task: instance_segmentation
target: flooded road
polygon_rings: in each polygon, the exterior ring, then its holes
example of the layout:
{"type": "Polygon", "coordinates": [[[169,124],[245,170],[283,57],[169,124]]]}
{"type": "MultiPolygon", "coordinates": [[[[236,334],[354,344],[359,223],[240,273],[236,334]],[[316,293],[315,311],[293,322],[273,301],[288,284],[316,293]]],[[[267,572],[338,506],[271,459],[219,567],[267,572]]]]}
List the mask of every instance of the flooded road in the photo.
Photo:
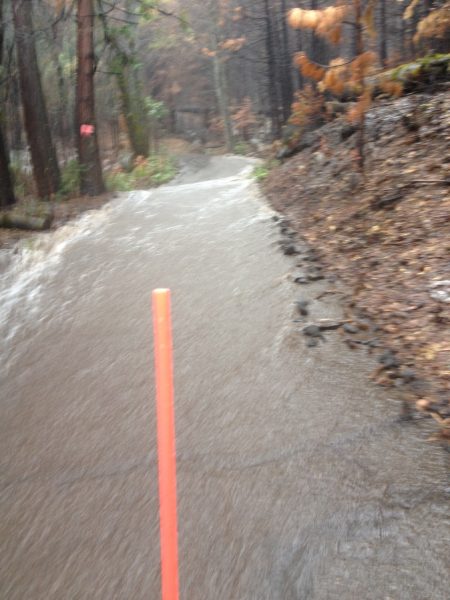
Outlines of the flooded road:
{"type": "MultiPolygon", "coordinates": [[[[440,448],[424,442],[428,434],[416,424],[398,422],[399,404],[366,380],[374,364],[345,348],[336,332],[317,348],[308,351],[293,319],[298,290],[286,278],[294,263],[277,250],[278,232],[249,175],[254,165],[248,158],[197,159],[172,186],[124,195],[106,207],[24,247],[17,255],[5,255],[0,287],[1,390],[0,411],[0,599],[11,600],[159,599],[159,554],[154,396],[150,294],[154,287],[172,288],[174,324],[180,547],[181,600],[448,600],[449,514],[445,456],[440,448]]],[[[338,317],[339,309],[330,299],[312,305],[312,317],[338,317]]],[[[306,292],[311,298],[325,288],[315,283],[306,292]]]]}

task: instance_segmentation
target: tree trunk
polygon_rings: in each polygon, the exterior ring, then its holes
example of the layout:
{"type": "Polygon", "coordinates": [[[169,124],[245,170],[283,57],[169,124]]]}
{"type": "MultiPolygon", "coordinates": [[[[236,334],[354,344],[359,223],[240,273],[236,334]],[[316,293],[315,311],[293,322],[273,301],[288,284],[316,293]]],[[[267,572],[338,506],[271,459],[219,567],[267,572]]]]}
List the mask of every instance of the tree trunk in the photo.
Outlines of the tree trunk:
{"type": "Polygon", "coordinates": [[[289,45],[289,37],[287,21],[287,7],[286,0],[281,0],[281,21],[282,25],[281,29],[282,37],[282,85],[283,107],[283,115],[285,122],[289,118],[293,99],[292,63],[292,57],[289,45]]]}
{"type": "Polygon", "coordinates": [[[268,83],[268,87],[270,108],[270,112],[272,127],[272,136],[278,139],[281,135],[281,127],[278,100],[277,88],[276,65],[276,61],[273,42],[273,31],[270,8],[268,0],[264,0],[265,37],[268,83]]]}
{"type": "Polygon", "coordinates": [[[215,90],[220,113],[223,122],[226,147],[227,151],[232,152],[234,149],[234,142],[231,123],[228,105],[229,107],[228,95],[223,63],[221,61],[217,43],[215,44],[216,51],[213,57],[213,65],[215,90]]]}
{"type": "Polygon", "coordinates": [[[383,68],[387,68],[387,60],[388,56],[387,47],[387,28],[386,5],[386,0],[379,0],[380,18],[379,50],[380,62],[383,68]]]}
{"type": "Polygon", "coordinates": [[[98,145],[97,128],[95,113],[95,102],[94,79],[95,67],[94,44],[94,13],[92,0],[78,0],[77,25],[77,79],[76,102],[76,123],[78,154],[80,169],[80,193],[92,196],[101,194],[105,191],[98,145]]]}
{"type": "MultiPolygon", "coordinates": [[[[353,0],[354,4],[355,24],[355,46],[356,56],[362,55],[364,51],[363,26],[362,19],[363,15],[362,8],[362,0],[353,0]]],[[[363,109],[359,121],[359,127],[357,135],[356,145],[358,153],[358,165],[360,170],[364,171],[365,154],[364,156],[365,134],[365,112],[363,109]]],[[[357,82],[360,86],[363,94],[366,87],[365,86],[363,66],[359,70],[357,74],[357,82]]]]}
{"type": "Polygon", "coordinates": [[[136,71],[125,54],[117,50],[117,57],[114,63],[117,70],[117,81],[121,98],[122,109],[127,126],[128,134],[130,143],[134,156],[148,156],[149,152],[149,143],[150,133],[148,119],[145,109],[144,99],[140,89],[140,82],[136,80],[137,76],[136,71]]]}
{"type": "Polygon", "coordinates": [[[28,0],[13,0],[13,10],[16,35],[16,44],[20,84],[25,126],[32,159],[34,179],[36,183],[38,196],[43,199],[48,199],[59,190],[60,183],[60,174],[55,150],[53,145],[48,117],[43,94],[35,47],[35,39],[32,20],[32,2],[28,0]]]}
{"type": "Polygon", "coordinates": [[[9,139],[10,142],[9,147],[13,150],[23,150],[25,147],[25,142],[23,138],[23,134],[22,117],[20,109],[20,94],[19,85],[16,77],[12,77],[11,82],[11,87],[9,91],[8,111],[9,139]]]}
{"type": "MultiPolygon", "coordinates": [[[[150,149],[150,123],[145,104],[145,100],[138,71],[135,67],[138,62],[134,45],[127,50],[121,47],[116,34],[108,25],[106,16],[103,12],[100,16],[106,42],[111,46],[114,55],[111,61],[111,67],[116,76],[120,96],[122,112],[126,123],[129,142],[134,156],[148,156],[150,149]]],[[[135,7],[126,5],[128,10],[133,11],[135,7]]]]}
{"type": "Polygon", "coordinates": [[[14,204],[16,200],[15,197],[9,165],[9,156],[2,130],[0,123],[0,207],[5,207],[14,204]]]}
{"type": "Polygon", "coordinates": [[[50,213],[44,216],[35,216],[24,214],[15,213],[15,211],[5,211],[2,215],[0,212],[0,227],[5,228],[11,228],[28,230],[39,231],[43,231],[49,229],[53,220],[53,215],[50,213]]]}
{"type": "MultiPolygon", "coordinates": [[[[5,207],[15,203],[15,198],[9,164],[9,154],[3,132],[3,115],[0,105],[0,207],[5,207]]],[[[3,0],[0,0],[0,69],[3,61],[3,35],[4,31],[3,12],[3,0]]]]}

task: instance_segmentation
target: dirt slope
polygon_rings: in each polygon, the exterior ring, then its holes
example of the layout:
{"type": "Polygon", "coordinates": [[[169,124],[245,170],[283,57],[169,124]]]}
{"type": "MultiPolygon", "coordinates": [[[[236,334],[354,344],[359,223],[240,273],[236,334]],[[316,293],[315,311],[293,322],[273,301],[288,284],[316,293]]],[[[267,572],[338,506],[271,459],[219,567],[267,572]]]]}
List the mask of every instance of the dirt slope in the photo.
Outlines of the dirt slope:
{"type": "Polygon", "coordinates": [[[347,304],[358,331],[345,340],[351,347],[360,347],[362,342],[380,352],[380,369],[373,375],[381,384],[398,386],[421,409],[430,410],[444,428],[449,425],[450,409],[450,332],[450,94],[441,93],[434,95],[421,94],[376,104],[367,115],[365,175],[359,175],[355,162],[355,135],[343,116],[315,132],[310,146],[271,172],[265,185],[265,191],[274,207],[286,215],[290,223],[319,254],[322,262],[329,274],[337,274],[351,292],[347,304]],[[373,324],[370,340],[363,324],[366,318],[373,324]],[[386,348],[391,351],[386,360],[386,348]]]}

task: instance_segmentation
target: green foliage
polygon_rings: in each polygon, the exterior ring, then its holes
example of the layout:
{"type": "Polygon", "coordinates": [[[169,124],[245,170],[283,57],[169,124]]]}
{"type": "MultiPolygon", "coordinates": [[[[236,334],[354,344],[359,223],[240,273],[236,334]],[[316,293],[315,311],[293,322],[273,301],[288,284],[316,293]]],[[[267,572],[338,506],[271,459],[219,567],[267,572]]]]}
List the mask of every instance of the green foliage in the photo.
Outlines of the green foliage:
{"type": "Polygon", "coordinates": [[[158,4],[157,0],[141,0],[139,10],[140,14],[145,21],[152,21],[159,16],[156,9],[158,4]]]}
{"type": "Polygon", "coordinates": [[[156,100],[150,96],[146,96],[144,100],[146,110],[147,114],[152,121],[158,122],[163,120],[168,114],[168,110],[164,102],[156,100]]]}
{"type": "Polygon", "coordinates": [[[77,159],[72,159],[65,164],[61,172],[61,186],[58,195],[60,199],[65,198],[72,197],[78,194],[80,181],[81,169],[77,159]]]}
{"type": "Polygon", "coordinates": [[[247,155],[251,153],[251,146],[247,143],[243,141],[239,141],[235,143],[234,148],[234,153],[238,155],[243,155],[243,156],[247,155]]]}
{"type": "Polygon", "coordinates": [[[14,193],[17,198],[22,198],[34,194],[34,182],[31,173],[27,173],[18,162],[12,162],[10,165],[10,170],[12,177],[14,185],[14,193]]]}
{"type": "Polygon", "coordinates": [[[252,175],[257,182],[261,182],[265,180],[268,176],[271,170],[279,165],[279,161],[273,159],[269,159],[265,163],[256,166],[253,170],[252,175]]]}
{"type": "Polygon", "coordinates": [[[112,171],[105,176],[107,188],[111,191],[129,191],[137,189],[145,189],[166,183],[172,179],[176,172],[175,166],[173,161],[170,157],[159,155],[153,155],[147,158],[141,157],[136,159],[134,169],[130,172],[124,172],[123,169],[112,171]]]}

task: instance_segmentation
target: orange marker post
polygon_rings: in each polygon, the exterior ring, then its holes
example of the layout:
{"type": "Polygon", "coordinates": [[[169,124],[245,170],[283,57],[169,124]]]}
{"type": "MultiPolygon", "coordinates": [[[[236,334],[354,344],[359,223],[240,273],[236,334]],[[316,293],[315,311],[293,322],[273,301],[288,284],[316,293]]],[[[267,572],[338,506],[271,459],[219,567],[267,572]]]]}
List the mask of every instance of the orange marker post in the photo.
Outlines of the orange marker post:
{"type": "Polygon", "coordinates": [[[152,294],[153,308],[154,346],[156,382],[158,455],[159,475],[161,569],[162,600],[178,600],[179,596],[177,522],[176,467],[176,454],[175,439],[172,340],[170,309],[170,289],[155,289],[152,294]]]}

